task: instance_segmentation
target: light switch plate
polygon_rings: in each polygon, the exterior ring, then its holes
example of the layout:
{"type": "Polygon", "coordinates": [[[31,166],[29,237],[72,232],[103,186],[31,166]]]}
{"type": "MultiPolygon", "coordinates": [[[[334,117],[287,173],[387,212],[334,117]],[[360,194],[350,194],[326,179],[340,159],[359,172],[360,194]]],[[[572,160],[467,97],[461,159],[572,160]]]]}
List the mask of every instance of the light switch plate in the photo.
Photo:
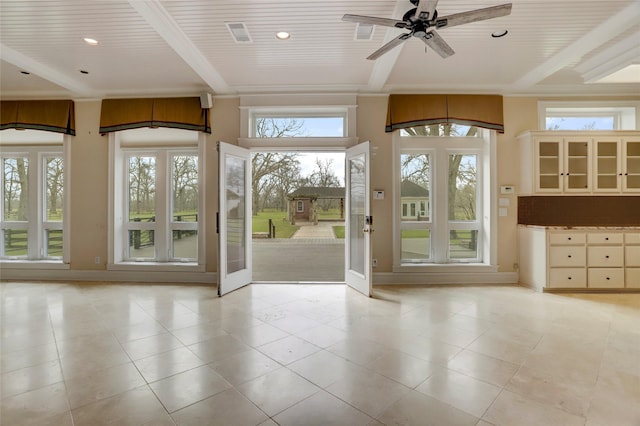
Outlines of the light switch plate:
{"type": "Polygon", "coordinates": [[[384,198],[384,191],[380,190],[374,190],[373,193],[373,198],[377,200],[383,200],[384,198]]]}
{"type": "Polygon", "coordinates": [[[500,193],[502,194],[511,195],[515,193],[515,187],[512,185],[505,185],[500,187],[500,193]]]}

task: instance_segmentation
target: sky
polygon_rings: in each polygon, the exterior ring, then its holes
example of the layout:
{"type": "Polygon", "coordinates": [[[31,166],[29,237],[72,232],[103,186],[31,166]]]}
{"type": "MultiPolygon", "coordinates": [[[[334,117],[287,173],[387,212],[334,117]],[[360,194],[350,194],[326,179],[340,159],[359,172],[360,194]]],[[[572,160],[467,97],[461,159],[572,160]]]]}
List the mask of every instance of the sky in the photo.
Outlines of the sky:
{"type": "Polygon", "coordinates": [[[317,152],[300,152],[298,159],[300,161],[303,177],[309,176],[314,170],[316,168],[314,159],[319,158],[323,161],[328,159],[332,160],[332,168],[335,175],[340,179],[340,183],[344,185],[344,171],[345,163],[344,165],[345,154],[342,152],[321,153],[317,152]]]}

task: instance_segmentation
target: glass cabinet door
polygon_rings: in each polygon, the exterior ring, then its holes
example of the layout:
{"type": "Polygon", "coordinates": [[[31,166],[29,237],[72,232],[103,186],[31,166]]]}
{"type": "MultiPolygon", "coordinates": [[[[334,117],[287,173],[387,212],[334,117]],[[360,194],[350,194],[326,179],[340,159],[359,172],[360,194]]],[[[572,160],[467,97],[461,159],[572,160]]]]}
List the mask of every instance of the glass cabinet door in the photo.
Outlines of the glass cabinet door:
{"type": "Polygon", "coordinates": [[[618,140],[608,140],[596,139],[594,146],[595,151],[594,190],[602,192],[617,192],[620,188],[620,177],[622,174],[620,170],[620,145],[618,140]]]}
{"type": "Polygon", "coordinates": [[[589,178],[590,177],[589,152],[590,145],[588,140],[581,139],[579,140],[566,140],[566,152],[564,173],[565,181],[565,191],[581,192],[588,191],[590,187],[589,178]]]}
{"type": "Polygon", "coordinates": [[[624,151],[623,184],[623,190],[629,192],[640,192],[640,140],[623,140],[624,151]]]}
{"type": "Polygon", "coordinates": [[[558,191],[561,189],[560,172],[560,158],[561,142],[559,141],[539,141],[537,144],[537,175],[537,186],[536,190],[541,192],[550,191],[558,191]]]}

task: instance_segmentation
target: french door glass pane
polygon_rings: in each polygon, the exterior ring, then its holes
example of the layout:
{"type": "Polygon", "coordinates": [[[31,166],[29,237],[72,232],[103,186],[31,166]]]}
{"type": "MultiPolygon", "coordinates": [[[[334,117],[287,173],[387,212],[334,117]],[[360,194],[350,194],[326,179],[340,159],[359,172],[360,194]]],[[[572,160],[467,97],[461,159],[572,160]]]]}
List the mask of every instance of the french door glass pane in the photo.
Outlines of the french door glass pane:
{"type": "Polygon", "coordinates": [[[173,230],[172,235],[172,259],[196,260],[198,256],[198,247],[197,230],[173,230]]]}
{"type": "Polygon", "coordinates": [[[478,259],[478,230],[450,230],[449,235],[449,259],[455,260],[466,259],[478,259]]]}
{"type": "Polygon", "coordinates": [[[226,186],[225,190],[227,214],[226,226],[227,234],[227,274],[229,274],[246,268],[246,252],[245,241],[246,237],[245,233],[246,227],[246,208],[245,204],[246,200],[245,189],[246,161],[240,158],[228,156],[226,160],[226,186]]]}
{"type": "Polygon", "coordinates": [[[62,257],[63,253],[62,247],[63,237],[63,230],[45,229],[46,245],[46,257],[62,257]]]}
{"type": "Polygon", "coordinates": [[[129,160],[129,220],[137,222],[155,222],[155,199],[156,177],[156,158],[153,156],[132,156],[129,160]]]}
{"type": "Polygon", "coordinates": [[[455,154],[449,156],[448,208],[448,214],[449,220],[462,221],[473,221],[477,220],[476,211],[477,201],[477,155],[473,154],[455,154]]]}
{"type": "Polygon", "coordinates": [[[133,259],[138,259],[142,258],[147,259],[155,259],[156,256],[155,251],[155,234],[153,230],[129,230],[129,257],[133,259]]]}
{"type": "Polygon", "coordinates": [[[3,232],[4,256],[17,257],[26,257],[28,253],[27,249],[28,247],[28,234],[27,229],[4,229],[3,232]]]}
{"type": "Polygon", "coordinates": [[[197,222],[198,202],[198,157],[195,155],[181,155],[173,157],[172,166],[172,185],[173,203],[172,207],[173,211],[172,220],[178,222],[197,222]]]}
{"type": "Polygon", "coordinates": [[[406,229],[401,231],[401,263],[418,263],[430,260],[431,246],[430,230],[426,229],[406,229]]]}
{"type": "Polygon", "coordinates": [[[402,220],[407,221],[423,220],[427,221],[431,220],[430,203],[429,199],[430,195],[429,191],[431,172],[430,156],[427,154],[412,154],[401,154],[401,200],[403,208],[402,215],[402,220]],[[416,203],[421,206],[420,211],[416,212],[416,203]],[[411,208],[407,212],[407,204],[411,208]]]}
{"type": "Polygon", "coordinates": [[[63,218],[63,176],[64,170],[62,157],[48,157],[45,161],[46,185],[45,198],[46,220],[49,222],[61,222],[63,218]]]}
{"type": "Polygon", "coordinates": [[[350,229],[350,255],[349,269],[364,275],[365,271],[364,269],[365,237],[363,232],[365,225],[365,184],[366,180],[365,155],[360,155],[349,160],[350,188],[350,209],[349,213],[351,222],[350,229]]]}
{"type": "Polygon", "coordinates": [[[3,194],[4,200],[3,221],[27,221],[29,208],[28,201],[28,183],[29,163],[27,157],[16,157],[12,158],[3,158],[3,194]]]}

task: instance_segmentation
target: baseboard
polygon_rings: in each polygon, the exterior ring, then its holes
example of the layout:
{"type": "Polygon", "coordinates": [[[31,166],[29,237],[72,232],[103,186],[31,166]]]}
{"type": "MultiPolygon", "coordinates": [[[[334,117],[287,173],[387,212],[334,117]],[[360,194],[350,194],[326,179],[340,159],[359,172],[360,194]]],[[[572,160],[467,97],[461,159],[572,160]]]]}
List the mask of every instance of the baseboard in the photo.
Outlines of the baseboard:
{"type": "Polygon", "coordinates": [[[431,285],[446,284],[518,284],[519,277],[517,272],[475,272],[471,273],[449,272],[382,272],[373,274],[373,285],[391,285],[398,284],[402,285],[413,284],[431,285]]]}
{"type": "Polygon", "coordinates": [[[63,281],[94,281],[168,283],[185,283],[216,284],[217,280],[217,272],[192,272],[178,271],[174,272],[162,271],[138,271],[104,270],[99,271],[91,270],[32,269],[21,269],[3,268],[1,278],[4,281],[15,280],[23,280],[46,281],[50,280],[63,281]]]}

